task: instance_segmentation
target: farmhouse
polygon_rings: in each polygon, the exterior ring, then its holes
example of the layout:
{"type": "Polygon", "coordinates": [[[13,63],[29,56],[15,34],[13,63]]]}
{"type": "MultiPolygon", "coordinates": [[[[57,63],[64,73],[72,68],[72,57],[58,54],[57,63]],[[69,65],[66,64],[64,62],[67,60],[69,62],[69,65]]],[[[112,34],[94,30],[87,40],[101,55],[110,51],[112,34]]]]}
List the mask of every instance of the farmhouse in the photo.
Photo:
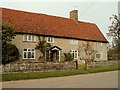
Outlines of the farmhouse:
{"type": "Polygon", "coordinates": [[[64,53],[71,53],[74,60],[76,60],[80,61],[80,55],[78,50],[80,46],[84,43],[88,43],[92,46],[95,51],[97,51],[95,55],[95,60],[107,60],[107,41],[96,24],[86,22],[78,21],[78,10],[72,10],[70,13],[70,18],[66,18],[62,17],[48,15],[44,14],[27,12],[23,11],[15,10],[11,9],[1,8],[2,12],[2,22],[5,24],[10,24],[14,27],[16,32],[16,36],[12,41],[12,43],[16,45],[19,50],[20,56],[20,60],[39,61],[40,61],[39,58],[40,54],[42,57],[42,53],[38,50],[35,49],[35,48],[39,41],[39,38],[37,37],[43,38],[43,36],[47,43],[50,43],[51,47],[47,49],[45,59],[49,61],[56,60],[59,62],[63,61],[64,59],[64,53]]]}

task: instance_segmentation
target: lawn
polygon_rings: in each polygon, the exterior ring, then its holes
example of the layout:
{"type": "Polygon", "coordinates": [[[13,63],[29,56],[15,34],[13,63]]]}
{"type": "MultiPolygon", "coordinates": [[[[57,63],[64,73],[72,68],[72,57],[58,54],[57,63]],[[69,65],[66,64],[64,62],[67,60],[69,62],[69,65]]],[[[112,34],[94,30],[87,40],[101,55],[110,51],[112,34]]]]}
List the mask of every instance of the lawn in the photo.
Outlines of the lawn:
{"type": "Polygon", "coordinates": [[[47,78],[51,77],[55,77],[68,76],[82,74],[94,73],[103,72],[107,71],[120,70],[120,66],[111,66],[97,67],[92,67],[86,70],[84,70],[84,66],[82,65],[80,65],[78,70],[72,70],[62,71],[58,71],[44,72],[36,72],[22,73],[15,73],[3,74],[2,76],[2,80],[5,81],[18,80],[33,79],[47,78]]]}

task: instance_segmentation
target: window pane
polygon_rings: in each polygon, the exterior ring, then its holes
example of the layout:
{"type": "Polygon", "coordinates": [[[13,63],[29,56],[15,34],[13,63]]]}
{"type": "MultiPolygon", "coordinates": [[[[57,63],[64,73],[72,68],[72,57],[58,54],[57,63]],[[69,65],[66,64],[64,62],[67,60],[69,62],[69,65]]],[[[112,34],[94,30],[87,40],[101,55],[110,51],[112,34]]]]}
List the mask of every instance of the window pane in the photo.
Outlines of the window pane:
{"type": "Polygon", "coordinates": [[[35,55],[33,51],[32,53],[32,57],[30,58],[34,58],[34,54],[35,55]]]}
{"type": "Polygon", "coordinates": [[[24,52],[24,58],[27,58],[27,54],[28,53],[24,52]]]}
{"type": "Polygon", "coordinates": [[[25,38],[22,40],[27,41],[27,35],[22,36],[25,38]]]}
{"type": "Polygon", "coordinates": [[[75,57],[74,53],[73,52],[72,55],[74,59],[75,57]]]}
{"type": "Polygon", "coordinates": [[[28,51],[31,51],[31,49],[28,49],[28,51]]]}
{"type": "Polygon", "coordinates": [[[75,51],[75,58],[77,58],[77,51],[75,51]]]}
{"type": "Polygon", "coordinates": [[[73,59],[75,56],[74,55],[74,51],[72,51],[72,55],[73,59]]]}
{"type": "Polygon", "coordinates": [[[28,58],[31,58],[31,52],[28,52],[28,58]]]}
{"type": "Polygon", "coordinates": [[[24,49],[24,51],[27,51],[27,49],[24,49]]]}
{"type": "Polygon", "coordinates": [[[34,51],[34,49],[31,50],[34,51]]]}
{"type": "Polygon", "coordinates": [[[31,35],[28,35],[28,40],[31,41],[31,35]]]}
{"type": "Polygon", "coordinates": [[[101,56],[101,54],[96,54],[96,58],[100,58],[101,56]]]}
{"type": "Polygon", "coordinates": [[[32,35],[32,41],[35,41],[35,35],[32,35]]]}
{"type": "Polygon", "coordinates": [[[50,42],[51,41],[49,36],[48,38],[48,42],[50,42]]]}
{"type": "Polygon", "coordinates": [[[51,41],[49,42],[53,42],[53,37],[50,37],[51,41]]]}

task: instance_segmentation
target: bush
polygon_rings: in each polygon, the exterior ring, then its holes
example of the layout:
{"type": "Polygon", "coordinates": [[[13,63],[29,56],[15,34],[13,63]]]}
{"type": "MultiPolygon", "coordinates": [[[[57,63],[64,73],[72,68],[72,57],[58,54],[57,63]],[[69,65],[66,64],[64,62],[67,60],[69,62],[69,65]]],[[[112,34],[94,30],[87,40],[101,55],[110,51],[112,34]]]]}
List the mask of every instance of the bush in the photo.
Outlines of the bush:
{"type": "Polygon", "coordinates": [[[65,61],[72,61],[73,59],[72,55],[69,53],[64,53],[65,59],[65,61]]]}
{"type": "Polygon", "coordinates": [[[108,60],[113,60],[112,57],[111,58],[109,55],[108,60]]]}
{"type": "Polygon", "coordinates": [[[12,44],[9,43],[8,45],[7,43],[5,48],[3,48],[2,53],[2,64],[6,64],[14,61],[19,59],[19,52],[16,46],[12,44]]]}

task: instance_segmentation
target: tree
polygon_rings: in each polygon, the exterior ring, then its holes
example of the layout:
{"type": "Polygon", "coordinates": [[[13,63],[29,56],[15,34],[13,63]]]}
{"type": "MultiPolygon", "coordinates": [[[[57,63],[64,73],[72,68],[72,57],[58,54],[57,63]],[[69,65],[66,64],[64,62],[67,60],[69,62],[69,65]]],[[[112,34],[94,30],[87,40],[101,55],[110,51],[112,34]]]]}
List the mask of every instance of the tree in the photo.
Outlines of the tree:
{"type": "Polygon", "coordinates": [[[40,56],[39,59],[42,58],[43,56],[43,59],[45,59],[45,53],[47,49],[51,47],[52,46],[48,43],[46,43],[46,41],[44,37],[42,39],[39,37],[38,36],[39,41],[35,48],[36,49],[37,49],[41,52],[42,52],[43,55],[42,56],[42,57],[40,56]]]}
{"type": "MultiPolygon", "coordinates": [[[[2,27],[2,44],[5,45],[7,44],[5,43],[9,43],[13,40],[11,39],[14,39],[15,35],[15,30],[12,25],[8,24],[3,24],[2,27]]],[[[4,46],[3,45],[3,47],[4,47],[4,46]]]]}
{"type": "Polygon", "coordinates": [[[111,26],[108,27],[109,33],[107,33],[108,36],[112,38],[113,42],[112,40],[113,45],[112,49],[113,47],[114,51],[119,55],[117,55],[119,60],[120,60],[120,19],[117,15],[113,15],[113,16],[109,18],[113,21],[112,22],[111,26]]]}
{"type": "Polygon", "coordinates": [[[16,46],[11,43],[12,39],[14,39],[15,35],[15,31],[12,25],[7,24],[3,24],[2,27],[2,64],[6,64],[10,62],[12,62],[19,59],[19,52],[16,46]]]}
{"type": "Polygon", "coordinates": [[[86,42],[88,43],[84,44],[82,43],[79,47],[78,51],[80,55],[78,56],[80,56],[80,60],[84,60],[85,62],[85,69],[89,68],[88,67],[88,63],[91,61],[94,61],[95,57],[95,55],[96,51],[94,50],[90,44],[91,43],[86,42]]]}

